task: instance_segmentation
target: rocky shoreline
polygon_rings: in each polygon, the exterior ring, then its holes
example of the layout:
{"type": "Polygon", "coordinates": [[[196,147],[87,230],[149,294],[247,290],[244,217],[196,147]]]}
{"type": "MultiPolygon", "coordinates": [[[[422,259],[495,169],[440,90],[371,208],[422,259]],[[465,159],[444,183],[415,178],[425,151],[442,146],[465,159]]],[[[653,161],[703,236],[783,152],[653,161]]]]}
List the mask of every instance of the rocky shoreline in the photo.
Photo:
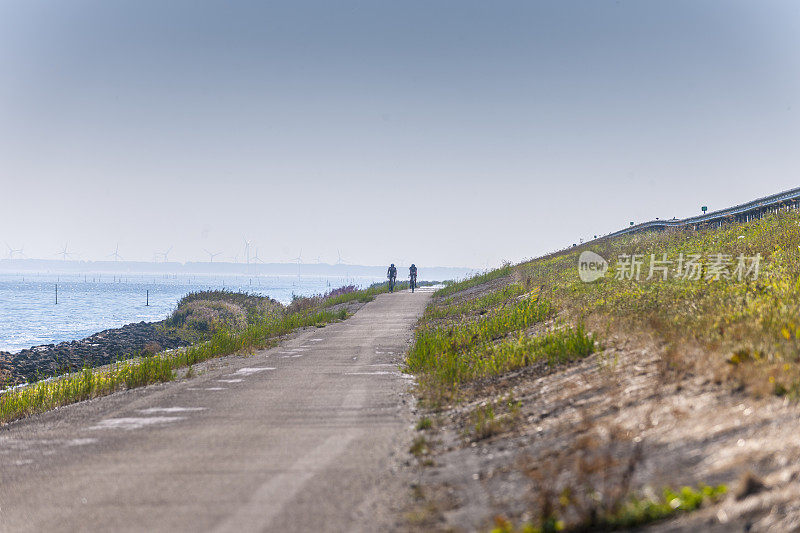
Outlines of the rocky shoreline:
{"type": "Polygon", "coordinates": [[[99,332],[83,339],[33,347],[16,353],[0,352],[0,378],[7,385],[12,385],[29,382],[89,366],[94,367],[99,366],[132,356],[185,346],[190,343],[162,327],[162,322],[139,322],[99,332]]]}

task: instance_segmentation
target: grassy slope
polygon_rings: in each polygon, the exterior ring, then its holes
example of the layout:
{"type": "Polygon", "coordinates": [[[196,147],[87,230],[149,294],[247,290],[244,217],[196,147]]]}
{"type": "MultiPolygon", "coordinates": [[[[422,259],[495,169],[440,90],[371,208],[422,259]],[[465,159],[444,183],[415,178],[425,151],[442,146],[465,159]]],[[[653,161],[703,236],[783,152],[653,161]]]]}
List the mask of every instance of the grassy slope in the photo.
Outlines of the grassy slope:
{"type": "MultiPolygon", "coordinates": [[[[434,415],[475,399],[484,399],[464,423],[468,441],[480,440],[518,426],[520,404],[509,394],[493,400],[484,392],[492,386],[492,377],[501,377],[514,370],[534,366],[544,373],[586,357],[601,347],[605,338],[647,338],[658,347],[664,372],[658,378],[678,381],[690,375],[756,396],[783,395],[795,397],[800,393],[800,320],[797,315],[800,308],[800,213],[782,213],[757,221],[701,231],[682,231],[633,235],[584,246],[555,256],[506,267],[460,283],[452,284],[439,291],[421,321],[405,365],[418,376],[421,397],[434,415]],[[670,279],[647,279],[650,254],[675,260],[681,255],[701,254],[704,269],[698,280],[670,279]],[[734,269],[737,255],[762,256],[759,279],[705,279],[713,253],[731,255],[734,269]],[[587,248],[610,260],[613,269],[595,283],[580,282],[577,267],[578,255],[587,248]],[[615,279],[613,268],[618,255],[645,254],[641,281],[615,279]]],[[[586,504],[592,498],[588,492],[561,510],[574,528],[623,521],[638,523],[666,516],[642,511],[635,517],[628,516],[632,509],[646,509],[639,496],[626,489],[600,507],[586,504]],[[582,513],[575,509],[582,506],[594,510],[582,513]]],[[[553,503],[533,510],[543,528],[557,514],[553,503]]],[[[415,450],[428,450],[424,437],[419,438],[415,450]]],[[[430,417],[420,421],[421,428],[430,427],[430,417]]],[[[500,529],[511,527],[501,520],[500,529]]]]}

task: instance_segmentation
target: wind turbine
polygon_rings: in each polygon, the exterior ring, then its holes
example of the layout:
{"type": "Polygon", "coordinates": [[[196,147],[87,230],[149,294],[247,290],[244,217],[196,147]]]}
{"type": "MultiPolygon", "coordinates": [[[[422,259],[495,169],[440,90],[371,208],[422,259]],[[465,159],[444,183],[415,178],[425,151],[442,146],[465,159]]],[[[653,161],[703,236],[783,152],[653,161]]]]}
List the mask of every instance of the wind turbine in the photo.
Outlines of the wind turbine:
{"type": "Polygon", "coordinates": [[[214,257],[221,254],[221,252],[212,252],[206,249],[203,250],[209,255],[210,261],[212,264],[213,262],[214,257]]]}
{"type": "Polygon", "coordinates": [[[258,255],[258,248],[255,248],[255,253],[253,259],[254,262],[263,263],[265,262],[259,258],[258,255]]]}
{"type": "Polygon", "coordinates": [[[249,264],[250,260],[250,247],[252,243],[252,241],[248,240],[243,236],[245,254],[246,258],[246,264],[249,264]]]}
{"type": "Polygon", "coordinates": [[[59,252],[58,252],[54,255],[61,255],[63,261],[66,261],[69,256],[74,255],[73,253],[68,251],[68,244],[65,244],[64,249],[59,252]]]}
{"type": "Polygon", "coordinates": [[[15,253],[20,255],[18,256],[23,256],[23,252],[24,246],[19,249],[15,249],[11,247],[7,242],[6,245],[8,249],[8,257],[9,261],[13,261],[15,253]]]}
{"type": "Polygon", "coordinates": [[[336,264],[339,265],[344,264],[344,262],[343,260],[339,249],[337,249],[338,260],[337,260],[336,264]]]}
{"type": "Polygon", "coordinates": [[[155,252],[155,257],[159,257],[159,256],[163,258],[163,263],[167,263],[168,261],[168,255],[171,251],[173,248],[173,246],[170,246],[166,251],[162,252],[155,252]]]}
{"type": "Polygon", "coordinates": [[[302,247],[297,257],[293,259],[292,260],[292,261],[297,262],[298,268],[298,276],[299,278],[301,273],[302,255],[302,247]]]}
{"type": "Polygon", "coordinates": [[[109,254],[109,257],[113,257],[115,261],[118,261],[124,258],[118,253],[119,247],[119,246],[117,243],[115,250],[112,254],[109,254]]]}

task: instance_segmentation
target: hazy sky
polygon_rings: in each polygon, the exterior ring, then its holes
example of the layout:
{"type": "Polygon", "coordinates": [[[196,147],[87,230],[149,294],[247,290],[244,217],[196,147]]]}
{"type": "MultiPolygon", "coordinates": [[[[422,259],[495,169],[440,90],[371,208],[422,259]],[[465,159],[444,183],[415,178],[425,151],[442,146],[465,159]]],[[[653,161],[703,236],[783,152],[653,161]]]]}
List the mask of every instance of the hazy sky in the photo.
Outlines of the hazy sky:
{"type": "Polygon", "coordinates": [[[170,260],[207,259],[204,248],[242,257],[242,236],[252,239],[261,259],[279,262],[302,254],[305,261],[336,261],[338,248],[347,262],[373,264],[396,262],[479,267],[533,256],[637,221],[698,214],[701,204],[716,209],[800,185],[800,1],[535,1],[313,2],[0,0],[0,246],[24,247],[27,257],[51,258],[66,243],[82,259],[103,259],[119,244],[124,259],[151,260],[155,251],[174,246],[170,260]]]}

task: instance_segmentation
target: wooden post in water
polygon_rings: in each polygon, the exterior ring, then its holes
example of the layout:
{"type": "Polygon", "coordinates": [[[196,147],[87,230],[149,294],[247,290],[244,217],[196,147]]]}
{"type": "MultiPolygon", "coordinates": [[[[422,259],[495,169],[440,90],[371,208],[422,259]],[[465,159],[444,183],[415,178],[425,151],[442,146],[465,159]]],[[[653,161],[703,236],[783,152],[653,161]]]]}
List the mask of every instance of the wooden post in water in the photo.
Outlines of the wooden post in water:
{"type": "Polygon", "coordinates": [[[149,306],[149,290],[146,290],[146,306],[149,306]]]}
{"type": "Polygon", "coordinates": [[[55,303],[57,306],[58,302],[58,285],[56,282],[55,287],[55,303]]]}

